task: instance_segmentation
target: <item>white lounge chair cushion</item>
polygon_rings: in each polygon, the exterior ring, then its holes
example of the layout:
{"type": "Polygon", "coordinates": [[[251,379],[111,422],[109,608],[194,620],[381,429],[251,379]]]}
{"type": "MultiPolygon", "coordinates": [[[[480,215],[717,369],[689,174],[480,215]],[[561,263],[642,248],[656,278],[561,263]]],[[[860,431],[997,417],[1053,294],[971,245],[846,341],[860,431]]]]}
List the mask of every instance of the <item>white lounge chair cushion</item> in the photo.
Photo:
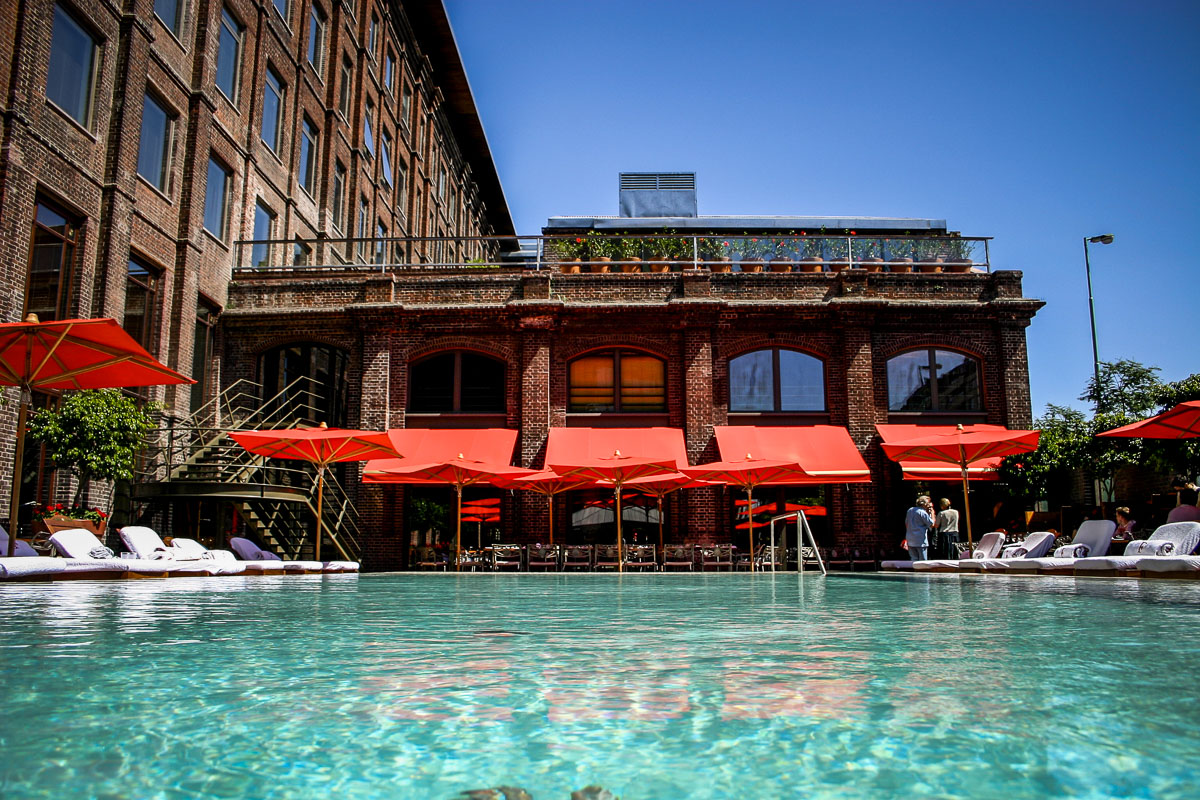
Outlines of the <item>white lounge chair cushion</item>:
{"type": "Polygon", "coordinates": [[[1082,572],[1132,570],[1136,569],[1139,562],[1150,557],[1137,555],[1133,556],[1124,555],[1120,556],[1106,556],[1082,558],[1075,561],[1073,566],[1077,573],[1082,572]]]}
{"type": "Polygon", "coordinates": [[[927,560],[912,562],[912,570],[921,571],[956,570],[960,564],[960,560],[940,559],[931,559],[927,560]]]}
{"type": "Polygon", "coordinates": [[[1177,522],[1160,525],[1147,540],[1130,542],[1125,551],[1125,555],[1161,555],[1184,556],[1192,554],[1200,543],[1200,522],[1177,522]]]}
{"type": "Polygon", "coordinates": [[[122,540],[129,549],[140,558],[147,559],[176,559],[179,554],[172,552],[153,529],[141,526],[127,526],[120,529],[119,533],[122,540]]]}
{"type": "Polygon", "coordinates": [[[142,560],[108,559],[88,559],[64,558],[64,573],[69,574],[75,574],[83,572],[116,572],[125,573],[130,571],[130,565],[139,566],[142,568],[133,571],[146,572],[156,572],[161,573],[165,571],[161,562],[154,562],[142,560]]]}
{"type": "Polygon", "coordinates": [[[1181,556],[1179,557],[1166,557],[1144,558],[1138,562],[1138,569],[1145,572],[1191,572],[1200,571],[1200,556],[1181,556]]]}
{"type": "Polygon", "coordinates": [[[93,533],[84,529],[69,529],[58,531],[51,535],[50,542],[59,553],[68,559],[95,560],[89,555],[94,549],[104,546],[93,533]]]}
{"type": "Polygon", "coordinates": [[[29,556],[0,557],[0,580],[62,573],[66,567],[63,559],[33,555],[29,556]]]}
{"type": "MultiPolygon", "coordinates": [[[[276,554],[261,550],[248,539],[241,537],[231,537],[230,545],[240,558],[246,561],[271,561],[281,563],[288,572],[325,572],[326,568],[324,562],[308,561],[284,561],[276,554]]],[[[349,564],[357,562],[337,562],[349,564]]]]}
{"type": "Polygon", "coordinates": [[[1043,570],[1069,568],[1078,560],[1074,558],[1048,557],[1041,558],[1022,558],[1005,560],[998,568],[1006,570],[1017,570],[1025,572],[1033,570],[1043,570]]]}

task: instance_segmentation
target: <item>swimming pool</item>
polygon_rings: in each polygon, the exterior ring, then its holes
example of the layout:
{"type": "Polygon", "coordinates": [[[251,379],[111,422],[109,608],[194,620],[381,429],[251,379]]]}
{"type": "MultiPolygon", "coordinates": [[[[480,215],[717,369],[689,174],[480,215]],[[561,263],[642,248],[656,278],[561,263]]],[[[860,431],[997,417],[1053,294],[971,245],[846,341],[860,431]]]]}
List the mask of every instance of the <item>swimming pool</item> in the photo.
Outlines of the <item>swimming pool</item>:
{"type": "Polygon", "coordinates": [[[822,577],[783,575],[399,575],[202,579],[0,586],[0,797],[185,798],[452,798],[464,790],[503,785],[522,786],[538,800],[564,800],[587,784],[599,784],[623,799],[882,796],[1059,797],[1192,797],[1200,767],[1200,585],[1174,582],[939,577],[822,577]]]}

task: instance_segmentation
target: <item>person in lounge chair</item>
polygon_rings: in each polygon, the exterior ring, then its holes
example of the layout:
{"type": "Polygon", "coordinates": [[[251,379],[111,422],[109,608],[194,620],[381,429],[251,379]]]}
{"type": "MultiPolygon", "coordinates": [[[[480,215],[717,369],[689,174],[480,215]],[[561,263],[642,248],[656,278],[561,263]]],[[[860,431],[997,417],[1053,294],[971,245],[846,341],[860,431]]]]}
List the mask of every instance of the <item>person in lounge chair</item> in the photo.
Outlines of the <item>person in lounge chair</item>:
{"type": "Polygon", "coordinates": [[[1133,540],[1133,532],[1136,526],[1136,522],[1130,516],[1130,508],[1122,506],[1115,509],[1115,518],[1117,527],[1113,535],[1113,542],[1127,542],[1133,540]]]}

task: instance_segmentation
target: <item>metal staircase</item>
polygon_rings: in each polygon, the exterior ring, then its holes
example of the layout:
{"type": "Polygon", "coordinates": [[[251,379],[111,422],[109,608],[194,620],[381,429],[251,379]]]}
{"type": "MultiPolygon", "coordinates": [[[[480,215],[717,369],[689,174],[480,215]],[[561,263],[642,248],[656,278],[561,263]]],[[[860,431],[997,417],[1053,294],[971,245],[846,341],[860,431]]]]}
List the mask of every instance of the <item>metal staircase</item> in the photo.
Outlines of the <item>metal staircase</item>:
{"type": "MultiPolygon", "coordinates": [[[[313,557],[316,508],[316,468],[302,461],[268,460],[244,450],[227,434],[234,430],[290,428],[314,422],[315,381],[302,377],[263,402],[261,385],[239,379],[181,423],[161,428],[147,451],[132,496],[160,510],[185,500],[220,500],[233,506],[243,527],[241,533],[288,559],[313,557]]],[[[322,506],[323,556],[361,561],[362,539],[356,512],[339,479],[337,467],[326,471],[322,506]]]]}

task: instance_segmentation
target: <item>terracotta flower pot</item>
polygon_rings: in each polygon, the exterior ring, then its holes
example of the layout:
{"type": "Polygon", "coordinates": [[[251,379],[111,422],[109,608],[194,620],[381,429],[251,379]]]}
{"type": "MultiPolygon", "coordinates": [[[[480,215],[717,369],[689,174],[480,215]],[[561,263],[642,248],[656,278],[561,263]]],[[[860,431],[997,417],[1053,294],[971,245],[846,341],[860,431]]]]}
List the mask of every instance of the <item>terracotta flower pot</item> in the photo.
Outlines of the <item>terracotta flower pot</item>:
{"type": "Polygon", "coordinates": [[[824,261],[821,257],[813,256],[801,258],[799,264],[799,271],[805,273],[819,273],[824,272],[824,261]]]}
{"type": "Polygon", "coordinates": [[[732,269],[732,263],[730,258],[726,257],[713,258],[709,263],[709,268],[712,272],[725,273],[729,273],[732,269]]]}
{"type": "Polygon", "coordinates": [[[744,272],[760,273],[764,271],[765,262],[760,259],[749,259],[741,262],[741,271],[744,272]]]}
{"type": "Polygon", "coordinates": [[[865,269],[867,272],[876,273],[881,272],[883,267],[883,259],[876,257],[869,257],[861,260],[859,268],[865,269]]]}
{"type": "Polygon", "coordinates": [[[775,258],[770,261],[769,267],[771,272],[782,273],[791,272],[795,262],[786,258],[775,258]]]}
{"type": "Polygon", "coordinates": [[[888,271],[895,273],[911,273],[913,270],[913,259],[905,257],[888,263],[888,271]]]}
{"type": "Polygon", "coordinates": [[[610,272],[611,266],[611,259],[606,257],[598,257],[593,259],[589,266],[590,273],[606,273],[610,272]]]}
{"type": "Polygon", "coordinates": [[[829,264],[829,268],[831,272],[839,272],[849,268],[849,262],[843,261],[831,261],[829,264]]]}
{"type": "Polygon", "coordinates": [[[629,263],[623,263],[619,266],[622,273],[641,273],[641,259],[636,257],[631,257],[623,260],[629,263]]]}
{"type": "Polygon", "coordinates": [[[665,273],[670,272],[671,266],[670,262],[664,261],[657,261],[650,263],[651,271],[657,273],[665,273]]]}
{"type": "Polygon", "coordinates": [[[972,263],[971,259],[949,259],[946,263],[946,271],[952,273],[969,273],[972,267],[972,263]]]}
{"type": "Polygon", "coordinates": [[[939,256],[931,260],[930,263],[921,264],[918,270],[922,273],[941,273],[943,269],[942,264],[943,258],[939,256]]]}
{"type": "Polygon", "coordinates": [[[559,264],[560,272],[564,274],[579,274],[581,270],[581,265],[579,259],[570,259],[559,264]]]}

